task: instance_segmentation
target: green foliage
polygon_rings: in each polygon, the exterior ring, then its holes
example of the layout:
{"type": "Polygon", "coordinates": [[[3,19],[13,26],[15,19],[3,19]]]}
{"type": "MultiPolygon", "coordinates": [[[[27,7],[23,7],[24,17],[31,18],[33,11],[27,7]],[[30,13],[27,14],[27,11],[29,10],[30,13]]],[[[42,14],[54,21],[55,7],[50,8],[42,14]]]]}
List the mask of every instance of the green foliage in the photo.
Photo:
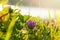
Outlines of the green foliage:
{"type": "MultiPolygon", "coordinates": [[[[14,12],[10,13],[7,11],[10,11],[9,10],[8,6],[7,8],[5,8],[1,11],[0,15],[4,15],[2,14],[8,13],[7,15],[3,16],[4,17],[6,18],[2,21],[0,18],[0,40],[60,40],[60,30],[59,23],[55,24],[55,26],[52,26],[52,20],[49,21],[49,18],[47,21],[43,21],[43,20],[39,18],[41,17],[35,17],[28,15],[21,15],[20,10],[16,12],[17,11],[13,9],[13,11],[14,12]],[[32,29],[28,28],[26,24],[25,24],[27,20],[35,20],[37,25],[36,26],[36,27],[32,29]],[[51,22],[51,23],[50,24],[50,22],[51,22]]],[[[17,8],[17,10],[18,10],[18,9],[17,8]]]]}

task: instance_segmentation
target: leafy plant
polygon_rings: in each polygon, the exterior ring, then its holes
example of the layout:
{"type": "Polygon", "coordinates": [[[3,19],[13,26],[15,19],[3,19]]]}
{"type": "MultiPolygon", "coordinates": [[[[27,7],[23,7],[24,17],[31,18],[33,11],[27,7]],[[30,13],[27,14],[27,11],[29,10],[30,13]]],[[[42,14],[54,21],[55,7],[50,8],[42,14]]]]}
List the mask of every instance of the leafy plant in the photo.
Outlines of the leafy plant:
{"type": "MultiPolygon", "coordinates": [[[[3,9],[0,13],[0,40],[60,40],[60,24],[59,26],[60,22],[60,20],[59,22],[60,18],[59,17],[55,15],[57,22],[55,23],[54,19],[53,22],[51,18],[50,17],[50,13],[49,15],[49,19],[45,20],[43,20],[39,17],[35,17],[28,15],[23,15],[19,12],[21,11],[17,9],[18,10],[16,13],[16,9],[11,9],[11,7],[4,7],[4,1],[2,1],[2,7],[3,9]],[[53,27],[53,25],[54,25],[54,26],[53,27]],[[31,30],[31,28],[32,28],[32,29],[31,30]]],[[[7,3],[7,2],[6,1],[6,3],[7,3]]],[[[17,5],[17,4],[16,3],[16,5],[17,5]]]]}

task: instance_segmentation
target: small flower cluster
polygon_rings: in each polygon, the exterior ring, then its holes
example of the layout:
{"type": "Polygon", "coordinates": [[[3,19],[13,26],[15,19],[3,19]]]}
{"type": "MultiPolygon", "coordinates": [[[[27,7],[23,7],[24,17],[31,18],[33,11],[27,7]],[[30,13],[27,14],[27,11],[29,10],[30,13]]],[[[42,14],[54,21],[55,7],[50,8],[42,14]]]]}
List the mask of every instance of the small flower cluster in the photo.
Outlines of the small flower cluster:
{"type": "MultiPolygon", "coordinates": [[[[53,27],[57,24],[57,20],[56,19],[52,19],[51,22],[51,26],[53,27]]],[[[50,26],[50,22],[48,21],[47,25],[48,24],[47,26],[50,26]]]]}
{"type": "Polygon", "coordinates": [[[27,19],[26,24],[30,29],[34,29],[32,28],[36,27],[36,21],[32,20],[28,20],[27,19]]]}

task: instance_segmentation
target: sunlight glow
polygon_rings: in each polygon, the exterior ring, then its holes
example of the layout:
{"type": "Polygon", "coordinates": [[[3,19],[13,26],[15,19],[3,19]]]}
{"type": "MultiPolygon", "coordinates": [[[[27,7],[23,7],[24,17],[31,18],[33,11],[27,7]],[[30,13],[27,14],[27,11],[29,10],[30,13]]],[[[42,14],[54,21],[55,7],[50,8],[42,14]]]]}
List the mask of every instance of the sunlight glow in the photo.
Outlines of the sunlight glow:
{"type": "MultiPolygon", "coordinates": [[[[29,7],[24,7],[20,6],[15,8],[21,9],[21,14],[24,15],[26,14],[27,15],[30,13],[31,16],[35,16],[35,17],[39,16],[44,19],[47,18],[48,18],[48,8],[41,8],[29,7]]],[[[53,19],[54,17],[54,9],[50,9],[50,14],[53,19]]],[[[2,11],[2,5],[0,3],[0,11],[2,11]]],[[[56,10],[58,13],[60,16],[60,10],[56,10]]],[[[13,5],[11,5],[11,6],[14,10],[15,9],[13,5]]],[[[10,5],[4,5],[4,7],[10,6],[10,5]]]]}

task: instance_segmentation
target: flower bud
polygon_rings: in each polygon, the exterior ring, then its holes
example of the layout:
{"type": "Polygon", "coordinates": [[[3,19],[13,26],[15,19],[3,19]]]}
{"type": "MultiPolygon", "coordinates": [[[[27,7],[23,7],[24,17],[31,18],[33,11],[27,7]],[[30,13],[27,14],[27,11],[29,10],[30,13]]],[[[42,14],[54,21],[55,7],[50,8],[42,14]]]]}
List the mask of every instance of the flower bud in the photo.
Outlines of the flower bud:
{"type": "Polygon", "coordinates": [[[7,12],[12,13],[13,11],[13,9],[11,7],[7,7],[10,9],[8,9],[9,11],[7,12]]]}
{"type": "Polygon", "coordinates": [[[32,20],[28,20],[27,19],[26,24],[30,29],[34,29],[32,28],[36,27],[36,22],[32,20]]]}

